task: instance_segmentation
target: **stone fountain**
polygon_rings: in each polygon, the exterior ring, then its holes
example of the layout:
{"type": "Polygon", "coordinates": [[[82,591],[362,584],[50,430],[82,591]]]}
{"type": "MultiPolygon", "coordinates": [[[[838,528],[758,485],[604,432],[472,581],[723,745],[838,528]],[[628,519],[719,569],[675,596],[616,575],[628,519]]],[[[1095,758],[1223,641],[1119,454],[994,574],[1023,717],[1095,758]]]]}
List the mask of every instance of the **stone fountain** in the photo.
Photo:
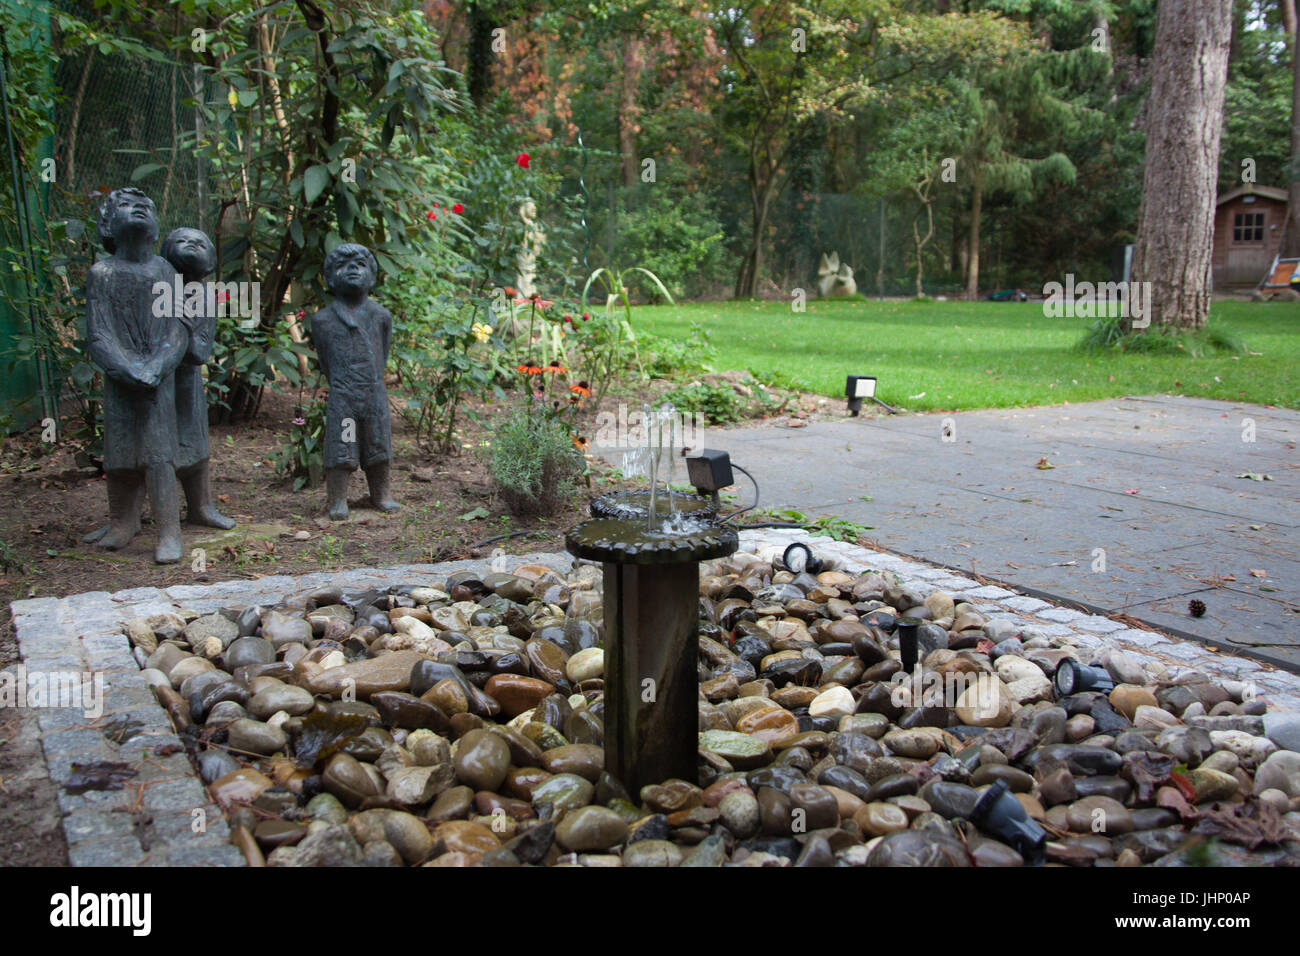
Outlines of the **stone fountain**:
{"type": "Polygon", "coordinates": [[[605,643],[604,742],[606,768],[635,796],[642,786],[672,778],[696,780],[698,727],[697,631],[699,599],[699,562],[728,555],[739,547],[736,530],[717,521],[716,505],[707,497],[676,492],[671,485],[676,457],[675,410],[665,405],[654,418],[647,437],[649,486],[646,490],[603,496],[592,502],[593,518],[572,528],[566,535],[566,550],[579,558],[603,563],[603,606],[605,643]],[[667,477],[660,489],[658,475],[667,430],[667,477]]]}

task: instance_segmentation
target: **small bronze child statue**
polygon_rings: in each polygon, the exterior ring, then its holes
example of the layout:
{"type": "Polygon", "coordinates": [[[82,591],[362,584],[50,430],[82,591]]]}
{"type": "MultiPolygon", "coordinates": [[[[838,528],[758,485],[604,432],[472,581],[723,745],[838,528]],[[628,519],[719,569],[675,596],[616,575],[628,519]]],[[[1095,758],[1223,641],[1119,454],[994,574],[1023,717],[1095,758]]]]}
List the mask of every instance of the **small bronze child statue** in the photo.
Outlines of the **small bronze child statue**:
{"type": "Polygon", "coordinates": [[[155,308],[155,286],[174,283],[176,272],[167,261],[153,253],[159,230],[154,203],[137,188],[113,190],[101,208],[97,225],[102,243],[111,256],[92,265],[87,276],[87,334],[90,357],[104,372],[104,457],[110,512],[109,527],[88,537],[113,550],[125,546],[139,530],[143,490],[147,489],[159,535],[154,557],[159,564],[179,561],[182,551],[175,467],[178,448],[174,375],[186,352],[188,335],[182,323],[166,311],[155,308]]]}
{"type": "MultiPolygon", "coordinates": [[[[218,511],[212,501],[209,470],[208,412],[202,368],[212,357],[217,315],[211,308],[212,296],[187,296],[180,320],[189,332],[189,345],[175,375],[175,398],[177,410],[178,452],[175,464],[187,501],[187,518],[192,523],[223,529],[234,528],[235,522],[218,511]]],[[[162,255],[181,275],[187,287],[201,282],[216,268],[215,248],[206,234],[194,228],[178,228],[169,233],[162,245],[162,255]]]]}
{"type": "Polygon", "coordinates": [[[366,473],[372,506],[386,512],[400,508],[390,493],[391,438],[390,416],[384,374],[391,341],[392,321],[390,313],[367,296],[377,281],[377,261],[366,247],[350,243],[337,246],[326,257],[322,267],[326,285],[337,298],[310,318],[309,336],[329,385],[323,455],[330,520],[340,521],[348,518],[347,487],[350,474],[360,466],[366,473]]]}

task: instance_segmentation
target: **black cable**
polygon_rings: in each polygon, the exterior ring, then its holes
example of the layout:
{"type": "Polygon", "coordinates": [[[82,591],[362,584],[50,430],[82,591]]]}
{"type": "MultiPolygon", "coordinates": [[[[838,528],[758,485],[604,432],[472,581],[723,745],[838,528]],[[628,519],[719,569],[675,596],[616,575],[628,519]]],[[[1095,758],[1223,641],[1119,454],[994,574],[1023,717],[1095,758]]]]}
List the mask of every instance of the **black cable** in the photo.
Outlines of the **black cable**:
{"type": "Polygon", "coordinates": [[[740,509],[726,516],[720,521],[725,522],[757,507],[759,502],[759,486],[754,476],[741,466],[732,462],[731,467],[735,470],[737,470],[746,475],[754,486],[755,492],[754,500],[750,506],[740,509]]]}
{"type": "Polygon", "coordinates": [[[484,539],[469,546],[472,549],[479,548],[494,542],[524,535],[545,533],[545,529],[525,529],[497,535],[484,539]]]}

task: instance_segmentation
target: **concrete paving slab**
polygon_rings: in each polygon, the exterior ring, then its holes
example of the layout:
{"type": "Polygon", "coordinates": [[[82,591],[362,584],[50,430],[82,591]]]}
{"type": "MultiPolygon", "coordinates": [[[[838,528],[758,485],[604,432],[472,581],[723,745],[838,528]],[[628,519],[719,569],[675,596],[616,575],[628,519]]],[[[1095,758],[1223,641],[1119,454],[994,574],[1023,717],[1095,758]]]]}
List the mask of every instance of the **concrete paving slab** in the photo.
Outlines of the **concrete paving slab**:
{"type": "MultiPolygon", "coordinates": [[[[1094,612],[1121,613],[1184,636],[1256,649],[1295,669],[1300,662],[1300,411],[1231,402],[1162,396],[1143,396],[1075,405],[855,418],[815,422],[801,429],[776,426],[705,431],[707,447],[723,448],[758,477],[762,506],[841,516],[872,528],[871,539],[885,549],[1003,582],[1036,597],[1078,602],[1094,612]],[[1233,609],[1220,622],[1187,614],[1188,596],[1207,594],[1203,601],[1233,609]],[[1105,552],[1105,570],[1093,570],[1098,548],[1105,552]]],[[[742,477],[736,489],[745,503],[752,492],[742,477]]]]}

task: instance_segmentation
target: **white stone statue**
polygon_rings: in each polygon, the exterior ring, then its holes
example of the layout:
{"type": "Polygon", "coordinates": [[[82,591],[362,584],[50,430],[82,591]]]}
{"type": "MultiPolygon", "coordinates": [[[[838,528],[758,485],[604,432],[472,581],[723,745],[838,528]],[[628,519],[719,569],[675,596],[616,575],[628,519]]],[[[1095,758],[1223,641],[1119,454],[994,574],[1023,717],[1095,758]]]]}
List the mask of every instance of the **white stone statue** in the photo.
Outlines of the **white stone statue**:
{"type": "Polygon", "coordinates": [[[524,239],[516,258],[517,268],[516,284],[520,297],[527,298],[538,294],[536,283],[536,258],[545,243],[545,236],[537,222],[537,209],[533,200],[525,200],[520,207],[520,216],[525,226],[524,239]]]}
{"type": "Polygon", "coordinates": [[[829,256],[822,254],[818,269],[818,286],[820,297],[824,298],[835,297],[850,297],[857,294],[856,282],[853,276],[853,269],[846,263],[841,264],[838,253],[833,251],[829,256]]]}

